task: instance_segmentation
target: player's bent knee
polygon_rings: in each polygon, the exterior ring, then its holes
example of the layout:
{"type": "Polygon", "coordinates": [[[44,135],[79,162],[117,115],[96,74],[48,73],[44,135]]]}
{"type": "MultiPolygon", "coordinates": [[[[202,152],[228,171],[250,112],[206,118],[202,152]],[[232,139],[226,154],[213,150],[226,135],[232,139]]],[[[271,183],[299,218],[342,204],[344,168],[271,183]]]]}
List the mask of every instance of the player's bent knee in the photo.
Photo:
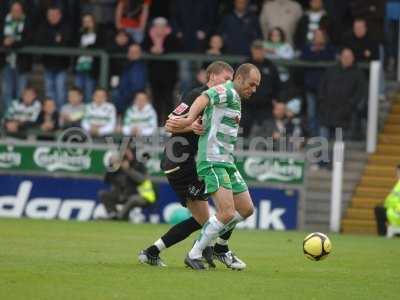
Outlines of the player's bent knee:
{"type": "Polygon", "coordinates": [[[240,211],[239,214],[245,219],[251,216],[254,212],[254,207],[255,206],[251,205],[247,207],[246,207],[242,213],[240,211]]]}

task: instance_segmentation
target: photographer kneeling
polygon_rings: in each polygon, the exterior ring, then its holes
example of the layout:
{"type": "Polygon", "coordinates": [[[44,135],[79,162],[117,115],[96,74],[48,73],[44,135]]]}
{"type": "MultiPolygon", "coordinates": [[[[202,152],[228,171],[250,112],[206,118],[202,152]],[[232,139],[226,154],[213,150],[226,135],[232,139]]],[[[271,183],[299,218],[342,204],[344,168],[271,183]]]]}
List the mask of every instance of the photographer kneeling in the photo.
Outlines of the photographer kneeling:
{"type": "Polygon", "coordinates": [[[103,190],[99,191],[99,198],[105,207],[108,215],[106,219],[113,220],[128,220],[130,211],[135,207],[146,207],[152,205],[156,200],[156,194],[152,183],[147,177],[145,165],[137,160],[132,150],[128,148],[121,159],[117,155],[111,158],[110,165],[110,170],[105,175],[104,181],[111,186],[111,190],[103,190]],[[122,203],[122,209],[118,210],[117,205],[122,203]]]}

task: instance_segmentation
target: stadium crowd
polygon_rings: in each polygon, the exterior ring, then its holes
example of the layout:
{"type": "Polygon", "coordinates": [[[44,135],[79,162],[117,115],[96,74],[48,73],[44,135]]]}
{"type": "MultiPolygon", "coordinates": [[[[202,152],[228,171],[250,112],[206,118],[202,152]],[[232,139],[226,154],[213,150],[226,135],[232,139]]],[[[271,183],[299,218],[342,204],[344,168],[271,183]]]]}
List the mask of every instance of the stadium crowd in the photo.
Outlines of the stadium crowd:
{"type": "Polygon", "coordinates": [[[285,135],[331,137],[335,127],[344,127],[348,138],[361,138],[362,131],[358,130],[366,116],[367,72],[359,67],[358,63],[382,58],[385,51],[385,65],[388,70],[394,69],[396,53],[396,30],[400,13],[400,1],[362,0],[308,0],[304,1],[282,0],[257,1],[245,0],[65,0],[2,0],[0,7],[0,50],[0,59],[1,81],[1,103],[3,118],[3,130],[11,136],[33,126],[47,133],[73,126],[80,126],[95,136],[103,136],[115,133],[137,136],[150,136],[163,124],[175,103],[177,89],[182,93],[195,86],[205,83],[205,64],[197,65],[188,61],[143,60],[143,52],[159,56],[168,53],[204,53],[222,60],[224,55],[243,55],[260,69],[262,76],[261,85],[250,101],[244,103],[242,123],[245,136],[266,135],[278,139],[285,135]],[[77,57],[17,54],[12,50],[31,45],[53,47],[75,47],[81,49],[104,49],[111,53],[125,53],[125,59],[112,58],[108,90],[98,87],[99,59],[85,54],[77,57]],[[293,68],[276,64],[276,60],[292,60],[299,59],[310,62],[337,60],[337,64],[327,68],[293,68]],[[43,86],[32,86],[32,78],[37,65],[44,66],[43,86]]]}

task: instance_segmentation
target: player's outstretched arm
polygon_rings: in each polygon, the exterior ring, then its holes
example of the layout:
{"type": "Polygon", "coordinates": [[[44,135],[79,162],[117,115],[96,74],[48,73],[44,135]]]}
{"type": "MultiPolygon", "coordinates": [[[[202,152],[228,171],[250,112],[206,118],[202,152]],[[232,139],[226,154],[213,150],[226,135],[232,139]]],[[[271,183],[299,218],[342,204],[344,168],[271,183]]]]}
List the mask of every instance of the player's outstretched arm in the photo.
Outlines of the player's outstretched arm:
{"type": "Polygon", "coordinates": [[[173,127],[177,129],[182,129],[188,127],[194,122],[195,122],[197,118],[203,111],[208,104],[209,102],[209,98],[205,95],[201,95],[195,100],[190,108],[189,112],[187,116],[188,117],[175,117],[168,120],[167,122],[169,126],[173,127]]]}

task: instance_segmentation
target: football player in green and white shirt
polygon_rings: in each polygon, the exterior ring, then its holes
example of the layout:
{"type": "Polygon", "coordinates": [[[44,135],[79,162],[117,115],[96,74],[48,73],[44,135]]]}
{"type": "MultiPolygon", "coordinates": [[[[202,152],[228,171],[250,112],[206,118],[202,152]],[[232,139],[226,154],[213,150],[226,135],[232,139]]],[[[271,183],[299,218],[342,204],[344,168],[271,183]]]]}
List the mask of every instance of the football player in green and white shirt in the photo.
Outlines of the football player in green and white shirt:
{"type": "Polygon", "coordinates": [[[202,259],[202,251],[210,242],[224,232],[231,230],[238,223],[252,215],[254,209],[251,198],[246,185],[234,162],[233,153],[238,133],[241,114],[241,101],[249,98],[256,90],[260,83],[261,77],[260,73],[256,66],[248,63],[240,65],[235,74],[233,82],[229,81],[224,84],[211,88],[198,97],[192,105],[187,118],[179,118],[175,120],[177,126],[186,127],[193,123],[203,111],[203,120],[204,134],[200,137],[198,147],[197,170],[199,176],[204,180],[206,187],[206,193],[211,194],[215,202],[217,210],[216,215],[209,218],[208,222],[204,225],[200,236],[185,259],[185,264],[194,269],[205,269],[202,259]]]}

